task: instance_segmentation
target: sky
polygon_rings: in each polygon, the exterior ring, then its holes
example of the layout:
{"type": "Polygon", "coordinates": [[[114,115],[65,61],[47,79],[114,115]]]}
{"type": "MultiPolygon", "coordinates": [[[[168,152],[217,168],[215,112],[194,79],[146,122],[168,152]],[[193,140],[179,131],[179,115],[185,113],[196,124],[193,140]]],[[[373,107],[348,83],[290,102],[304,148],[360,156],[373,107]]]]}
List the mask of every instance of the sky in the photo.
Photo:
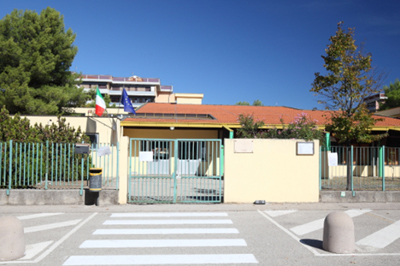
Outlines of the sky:
{"type": "Polygon", "coordinates": [[[372,65],[388,74],[383,85],[388,85],[400,76],[400,15],[400,0],[372,0],[237,0],[116,0],[112,1],[98,0],[1,0],[0,19],[14,10],[34,10],[38,13],[49,6],[57,10],[64,17],[65,29],[71,28],[76,35],[74,45],[79,48],[70,70],[88,74],[105,74],[117,77],[128,77],[134,75],[146,78],[161,78],[161,85],[172,85],[175,93],[204,93],[203,104],[233,105],[240,101],[252,102],[257,99],[267,106],[284,106],[302,109],[324,108],[310,90],[316,72],[325,73],[323,58],[330,36],[335,35],[338,21],[344,21],[344,28],[355,28],[356,44],[364,43],[364,51],[372,54],[372,65]]]}

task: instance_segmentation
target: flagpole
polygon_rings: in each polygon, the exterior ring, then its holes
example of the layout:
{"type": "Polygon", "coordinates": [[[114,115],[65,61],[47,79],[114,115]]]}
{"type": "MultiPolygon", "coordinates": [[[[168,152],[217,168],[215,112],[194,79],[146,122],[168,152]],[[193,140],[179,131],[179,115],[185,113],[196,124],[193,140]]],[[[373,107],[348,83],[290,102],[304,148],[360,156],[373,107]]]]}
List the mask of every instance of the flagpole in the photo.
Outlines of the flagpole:
{"type": "MultiPolygon", "coordinates": [[[[121,104],[122,97],[123,91],[122,89],[120,97],[119,104],[121,104]]],[[[117,116],[118,116],[120,108],[120,105],[118,108],[117,116]]],[[[124,90],[124,87],[123,88],[124,90]]]]}

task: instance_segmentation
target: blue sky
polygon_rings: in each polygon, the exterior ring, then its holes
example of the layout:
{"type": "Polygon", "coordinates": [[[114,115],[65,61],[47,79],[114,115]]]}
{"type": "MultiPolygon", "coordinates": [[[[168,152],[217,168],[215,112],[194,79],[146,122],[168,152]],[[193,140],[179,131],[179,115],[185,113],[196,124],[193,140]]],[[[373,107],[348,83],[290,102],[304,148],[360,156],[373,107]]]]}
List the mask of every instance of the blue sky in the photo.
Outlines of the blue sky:
{"type": "Polygon", "coordinates": [[[54,8],[63,15],[66,28],[71,28],[77,35],[74,45],[78,47],[78,52],[71,69],[86,74],[107,74],[119,77],[137,76],[151,78],[160,78],[163,85],[173,85],[176,93],[204,93],[203,104],[221,104],[232,105],[240,101],[252,102],[258,99],[268,106],[288,106],[302,109],[323,108],[310,91],[315,72],[324,72],[322,55],[329,42],[329,37],[334,35],[339,21],[344,21],[344,28],[354,27],[356,43],[365,42],[364,51],[372,53],[373,65],[389,73],[385,85],[400,77],[400,54],[399,50],[400,30],[400,1],[346,0],[327,1],[323,0],[182,0],[117,0],[113,1],[75,0],[1,0],[0,19],[15,9],[40,11],[48,6],[54,8]]]}

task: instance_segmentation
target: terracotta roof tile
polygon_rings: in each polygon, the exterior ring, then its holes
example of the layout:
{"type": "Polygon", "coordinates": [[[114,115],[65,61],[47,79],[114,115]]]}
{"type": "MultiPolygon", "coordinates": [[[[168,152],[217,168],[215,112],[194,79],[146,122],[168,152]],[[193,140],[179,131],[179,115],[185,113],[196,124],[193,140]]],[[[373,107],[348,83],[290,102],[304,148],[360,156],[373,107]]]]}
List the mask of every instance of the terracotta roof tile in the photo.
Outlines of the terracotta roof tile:
{"type": "MultiPolygon", "coordinates": [[[[208,114],[214,117],[214,120],[208,119],[187,119],[177,118],[179,119],[163,118],[127,118],[125,122],[160,122],[171,123],[175,122],[182,123],[197,123],[220,124],[238,124],[238,117],[240,114],[251,115],[256,119],[263,120],[266,125],[277,125],[281,124],[280,119],[282,118],[286,124],[291,122],[300,114],[305,113],[312,119],[318,120],[317,125],[324,125],[326,120],[325,115],[329,115],[329,111],[314,110],[304,110],[287,107],[273,106],[247,106],[225,105],[191,105],[179,104],[157,103],[147,103],[137,110],[137,114],[150,113],[179,114],[208,114]]],[[[377,122],[376,126],[396,126],[400,127],[400,119],[385,117],[383,121],[377,122]]],[[[383,118],[379,116],[375,116],[375,118],[383,118]]]]}

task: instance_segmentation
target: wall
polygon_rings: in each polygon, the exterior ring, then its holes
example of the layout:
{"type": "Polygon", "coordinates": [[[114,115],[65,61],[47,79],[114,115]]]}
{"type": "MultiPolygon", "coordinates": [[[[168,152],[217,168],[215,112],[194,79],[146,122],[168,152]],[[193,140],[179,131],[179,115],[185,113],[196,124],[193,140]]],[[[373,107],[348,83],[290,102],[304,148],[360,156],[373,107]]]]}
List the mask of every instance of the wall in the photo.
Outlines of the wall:
{"type": "MultiPolygon", "coordinates": [[[[117,118],[97,117],[72,117],[66,116],[66,122],[76,129],[80,127],[82,131],[89,133],[98,133],[100,143],[115,143],[119,141],[120,127],[120,122],[117,118]]],[[[48,123],[57,123],[57,116],[24,116],[30,120],[30,124],[33,125],[36,123],[44,125],[48,125],[48,123]]]]}
{"type": "Polygon", "coordinates": [[[155,102],[158,103],[171,103],[175,102],[175,95],[170,93],[171,92],[158,92],[157,97],[156,95],[155,102]]]}
{"type": "Polygon", "coordinates": [[[196,104],[200,105],[202,104],[203,94],[185,93],[175,93],[175,96],[177,104],[196,104]]]}
{"type": "Polygon", "coordinates": [[[175,128],[173,131],[168,128],[150,128],[146,129],[140,128],[131,128],[125,127],[123,132],[123,136],[127,136],[131,138],[147,138],[170,139],[218,139],[218,130],[198,129],[183,129],[175,128]]]}
{"type": "MultiPolygon", "coordinates": [[[[95,108],[93,107],[77,107],[72,109],[78,114],[85,114],[85,116],[93,116],[95,113],[95,108]]],[[[107,108],[106,113],[111,114],[119,115],[120,114],[129,114],[129,113],[124,111],[123,108],[107,108]]]]}
{"type": "Polygon", "coordinates": [[[240,139],[225,139],[225,152],[224,203],[251,203],[257,200],[264,200],[268,202],[319,202],[319,141],[314,141],[314,155],[296,155],[296,142],[305,142],[301,140],[254,139],[253,140],[253,153],[239,153],[234,151],[235,143],[240,139]]]}

